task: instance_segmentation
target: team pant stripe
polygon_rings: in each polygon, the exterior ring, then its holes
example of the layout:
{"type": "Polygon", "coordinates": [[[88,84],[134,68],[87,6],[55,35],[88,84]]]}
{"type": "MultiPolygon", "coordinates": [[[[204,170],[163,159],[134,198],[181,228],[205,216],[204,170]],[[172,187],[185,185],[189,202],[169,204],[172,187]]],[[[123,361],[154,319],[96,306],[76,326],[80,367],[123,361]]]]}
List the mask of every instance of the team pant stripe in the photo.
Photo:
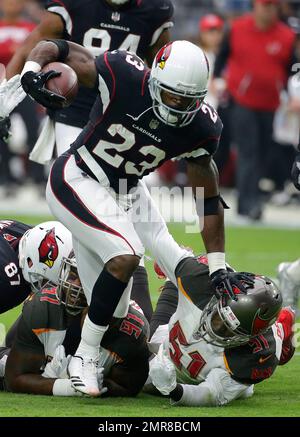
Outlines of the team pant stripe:
{"type": "Polygon", "coordinates": [[[85,224],[98,230],[112,234],[124,240],[135,255],[135,250],[125,237],[99,220],[84,204],[73,189],[64,178],[64,170],[69,160],[72,156],[61,155],[55,162],[51,169],[50,176],[50,185],[53,193],[57,199],[72,215],[85,224]]]}

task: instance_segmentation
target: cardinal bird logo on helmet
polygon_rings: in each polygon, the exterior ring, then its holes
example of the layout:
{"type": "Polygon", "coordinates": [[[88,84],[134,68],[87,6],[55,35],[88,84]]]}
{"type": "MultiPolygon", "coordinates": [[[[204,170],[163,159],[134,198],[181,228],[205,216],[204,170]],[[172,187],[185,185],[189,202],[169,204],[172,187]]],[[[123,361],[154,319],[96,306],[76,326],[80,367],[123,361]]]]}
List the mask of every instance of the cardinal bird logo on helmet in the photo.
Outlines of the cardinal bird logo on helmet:
{"type": "Polygon", "coordinates": [[[168,43],[160,49],[156,56],[156,66],[159,66],[159,68],[164,69],[165,65],[166,62],[170,55],[172,47],[172,43],[168,43]]]}
{"type": "Polygon", "coordinates": [[[39,255],[39,261],[45,264],[51,269],[53,265],[58,256],[59,249],[58,246],[56,239],[55,233],[55,229],[53,227],[52,229],[48,231],[46,235],[41,242],[39,248],[38,247],[39,255]]]}

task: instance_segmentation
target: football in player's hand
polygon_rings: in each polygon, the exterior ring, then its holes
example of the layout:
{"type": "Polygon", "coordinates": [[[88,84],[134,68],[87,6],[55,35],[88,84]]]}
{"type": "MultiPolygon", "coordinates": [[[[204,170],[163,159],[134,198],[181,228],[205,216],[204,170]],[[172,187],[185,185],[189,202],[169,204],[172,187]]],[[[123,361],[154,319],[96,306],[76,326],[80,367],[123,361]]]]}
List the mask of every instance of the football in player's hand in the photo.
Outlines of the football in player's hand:
{"type": "Polygon", "coordinates": [[[42,71],[47,72],[53,70],[61,73],[61,75],[50,79],[46,82],[45,87],[49,90],[57,94],[63,96],[67,100],[63,103],[63,107],[66,107],[70,105],[76,96],[78,91],[78,79],[75,71],[69,66],[63,63],[59,62],[51,62],[43,67],[42,71]]]}

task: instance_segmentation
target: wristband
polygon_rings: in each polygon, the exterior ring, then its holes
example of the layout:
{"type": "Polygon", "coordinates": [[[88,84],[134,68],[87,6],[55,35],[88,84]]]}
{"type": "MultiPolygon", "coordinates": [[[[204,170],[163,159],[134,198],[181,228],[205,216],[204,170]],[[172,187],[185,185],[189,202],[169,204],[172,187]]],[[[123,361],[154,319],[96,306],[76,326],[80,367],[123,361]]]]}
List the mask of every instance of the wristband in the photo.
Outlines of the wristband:
{"type": "Polygon", "coordinates": [[[27,61],[25,64],[21,73],[21,78],[26,72],[31,71],[32,71],[36,73],[40,72],[42,68],[41,65],[34,61],[27,61]]]}
{"type": "Polygon", "coordinates": [[[225,254],[226,253],[220,252],[213,252],[211,253],[207,253],[208,264],[209,268],[209,273],[210,275],[216,271],[221,269],[225,269],[226,271],[225,254]]]}

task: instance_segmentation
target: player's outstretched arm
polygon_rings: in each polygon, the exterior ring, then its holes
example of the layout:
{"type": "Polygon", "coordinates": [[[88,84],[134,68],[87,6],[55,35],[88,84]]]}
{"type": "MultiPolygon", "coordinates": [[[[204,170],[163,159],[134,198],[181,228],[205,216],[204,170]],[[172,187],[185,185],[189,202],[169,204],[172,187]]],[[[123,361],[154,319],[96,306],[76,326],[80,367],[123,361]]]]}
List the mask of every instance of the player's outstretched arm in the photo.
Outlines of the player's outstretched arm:
{"type": "Polygon", "coordinates": [[[201,234],[207,253],[209,267],[210,277],[218,298],[224,293],[229,294],[234,300],[236,297],[233,288],[235,286],[242,292],[246,293],[246,290],[237,274],[228,272],[226,268],[225,255],[224,209],[224,203],[219,194],[219,177],[217,168],[211,156],[204,156],[188,161],[187,173],[195,196],[197,212],[200,220],[203,224],[201,234]],[[204,194],[197,189],[202,187],[204,188],[204,194]]]}
{"type": "Polygon", "coordinates": [[[51,379],[43,378],[40,373],[40,369],[46,360],[44,354],[33,353],[27,350],[22,351],[14,347],[13,347],[7,359],[5,373],[5,383],[8,390],[17,393],[27,393],[45,395],[53,395],[53,386],[56,379],[51,379]]]}
{"type": "Polygon", "coordinates": [[[197,385],[181,384],[177,384],[176,388],[170,393],[171,404],[175,406],[213,407],[226,405],[238,398],[247,398],[253,396],[253,386],[241,384],[232,379],[228,372],[220,368],[214,368],[209,373],[205,381],[197,385]]]}
{"type": "Polygon", "coordinates": [[[149,46],[146,57],[146,61],[149,67],[151,68],[154,59],[156,55],[160,48],[171,41],[171,37],[170,32],[167,28],[161,34],[156,43],[151,46],[149,46]]]}
{"type": "Polygon", "coordinates": [[[18,49],[8,64],[6,68],[6,76],[8,80],[15,75],[21,72],[28,56],[32,49],[37,45],[39,41],[47,39],[61,38],[63,36],[64,28],[64,24],[62,18],[57,14],[45,12],[41,21],[37,27],[32,31],[23,43],[18,49]]]}
{"type": "MultiPolygon", "coordinates": [[[[22,349],[15,344],[11,350],[6,363],[5,374],[5,384],[8,391],[19,393],[23,393],[43,395],[68,396],[81,396],[81,393],[74,390],[70,379],[64,378],[58,374],[58,370],[61,370],[63,358],[55,352],[52,362],[47,364],[47,376],[45,371],[42,375],[40,370],[45,362],[45,357],[44,353],[34,352],[26,348],[22,349]]],[[[64,354],[63,359],[67,359],[64,354]]]]}
{"type": "MultiPolygon", "coordinates": [[[[213,160],[210,156],[203,157],[191,160],[187,160],[187,174],[192,187],[196,202],[197,211],[200,221],[203,221],[203,229],[201,233],[207,253],[213,253],[215,252],[224,253],[225,246],[224,227],[224,213],[222,204],[219,199],[218,173],[213,160]],[[204,187],[204,197],[202,197],[202,190],[200,191],[197,189],[204,187]],[[204,208],[200,207],[204,204],[204,208]]],[[[224,269],[225,267],[225,257],[224,259],[224,269]]]]}

